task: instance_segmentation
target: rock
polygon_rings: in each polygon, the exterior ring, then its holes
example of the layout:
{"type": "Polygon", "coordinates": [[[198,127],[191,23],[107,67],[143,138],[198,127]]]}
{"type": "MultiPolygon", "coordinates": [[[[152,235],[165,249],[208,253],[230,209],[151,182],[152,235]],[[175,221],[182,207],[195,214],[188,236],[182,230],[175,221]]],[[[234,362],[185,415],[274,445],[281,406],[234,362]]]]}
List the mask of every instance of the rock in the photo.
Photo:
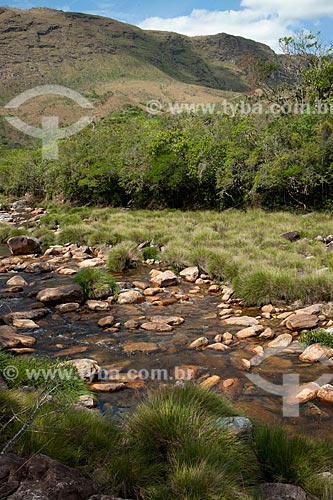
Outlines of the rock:
{"type": "Polygon", "coordinates": [[[326,360],[333,357],[333,349],[327,347],[320,344],[313,344],[309,346],[305,349],[305,350],[299,357],[300,360],[304,362],[318,362],[326,359],[326,360]]]}
{"type": "Polygon", "coordinates": [[[152,274],[152,276],[150,280],[155,286],[160,287],[166,287],[174,285],[175,285],[179,282],[178,281],[177,277],[172,271],[168,270],[164,272],[159,271],[156,273],[152,274]]]}
{"type": "Polygon", "coordinates": [[[320,388],[317,394],[317,397],[322,400],[328,403],[333,403],[333,385],[327,384],[320,388]]]}
{"type": "Polygon", "coordinates": [[[47,262],[32,262],[25,267],[25,272],[33,274],[48,273],[53,271],[55,267],[51,265],[47,262]]]}
{"type": "Polygon", "coordinates": [[[153,288],[149,287],[145,289],[143,293],[144,293],[145,296],[154,296],[158,294],[163,292],[163,289],[161,288],[153,288]]]}
{"type": "Polygon", "coordinates": [[[90,390],[94,391],[95,392],[116,392],[126,387],[126,384],[122,383],[94,383],[89,385],[90,390]]]}
{"type": "Polygon", "coordinates": [[[264,332],[259,335],[259,338],[265,339],[270,340],[268,339],[273,339],[275,335],[274,330],[273,332],[272,328],[269,327],[265,329],[264,332]]]}
{"type": "Polygon", "coordinates": [[[200,337],[193,341],[189,346],[189,348],[194,349],[198,349],[206,347],[209,343],[208,339],[205,337],[200,337]]]}
{"type": "Polygon", "coordinates": [[[227,345],[226,345],[222,343],[218,342],[207,346],[205,349],[216,351],[224,352],[230,349],[227,345]]]}
{"type": "Polygon", "coordinates": [[[171,326],[164,322],[159,322],[156,321],[152,322],[148,322],[141,324],[141,328],[147,331],[156,332],[172,332],[173,330],[172,326],[171,326]]]}
{"type": "Polygon", "coordinates": [[[175,380],[182,381],[187,381],[195,379],[199,374],[200,370],[200,368],[196,366],[192,365],[182,365],[175,368],[174,375],[175,380]]]}
{"type": "Polygon", "coordinates": [[[288,232],[287,232],[280,234],[280,238],[281,237],[289,241],[289,242],[293,242],[298,240],[299,238],[300,240],[300,233],[297,231],[290,231],[288,232]]]}
{"type": "Polygon", "coordinates": [[[14,327],[23,328],[39,328],[39,325],[32,320],[26,319],[14,319],[13,321],[13,325],[14,327]]]}
{"type": "Polygon", "coordinates": [[[222,302],[228,302],[231,298],[234,293],[234,291],[232,287],[228,286],[224,286],[222,289],[222,296],[221,298],[222,302]]]}
{"type": "Polygon", "coordinates": [[[157,316],[153,316],[149,319],[153,322],[160,322],[175,326],[182,325],[180,324],[184,323],[184,318],[183,318],[179,316],[167,316],[155,315],[157,316]]]}
{"type": "Polygon", "coordinates": [[[321,311],[325,316],[329,318],[333,318],[333,302],[329,302],[326,304],[324,304],[323,308],[322,306],[322,311],[321,311]]]}
{"type": "Polygon", "coordinates": [[[6,223],[13,222],[13,218],[11,214],[7,213],[1,213],[0,216],[0,222],[2,223],[6,223]]]}
{"type": "Polygon", "coordinates": [[[181,271],[180,274],[181,277],[185,278],[186,281],[193,283],[195,282],[199,275],[199,271],[198,267],[188,267],[181,271]]]}
{"type": "Polygon", "coordinates": [[[272,349],[283,349],[287,347],[292,343],[293,339],[292,335],[288,334],[282,334],[270,342],[268,343],[268,347],[272,349]]]}
{"type": "Polygon", "coordinates": [[[6,283],[6,285],[10,286],[19,287],[23,287],[28,286],[28,284],[21,276],[17,275],[9,279],[6,283]]]}
{"type": "Polygon", "coordinates": [[[130,319],[124,323],[124,327],[128,329],[135,329],[139,327],[140,325],[139,321],[132,319],[130,319]]]}
{"type": "Polygon", "coordinates": [[[83,268],[83,269],[87,268],[91,268],[101,266],[105,265],[104,264],[104,260],[100,258],[94,258],[90,259],[87,259],[82,261],[78,263],[79,268],[83,268]]]}
{"type": "Polygon", "coordinates": [[[111,304],[110,302],[95,300],[87,300],[85,304],[88,309],[92,311],[106,311],[110,309],[111,308],[111,304]]]}
{"type": "Polygon", "coordinates": [[[293,485],[281,483],[265,483],[260,486],[260,494],[261,492],[260,500],[310,500],[302,488],[293,485]]]}
{"type": "Polygon", "coordinates": [[[233,325],[238,326],[249,327],[257,325],[259,325],[259,321],[255,318],[246,316],[239,316],[241,317],[236,317],[228,318],[224,320],[224,323],[228,325],[233,325]]]}
{"type": "Polygon", "coordinates": [[[39,240],[29,236],[22,235],[16,236],[11,238],[7,241],[11,254],[16,255],[23,255],[41,253],[42,250],[41,245],[39,240]]]}
{"type": "Polygon", "coordinates": [[[88,395],[80,395],[77,401],[77,405],[81,406],[88,409],[95,408],[97,405],[97,400],[94,396],[88,395]]]}
{"type": "Polygon", "coordinates": [[[238,416],[233,416],[235,417],[230,417],[218,418],[217,424],[227,429],[231,432],[238,437],[249,438],[247,439],[252,439],[253,433],[253,426],[251,420],[247,418],[238,416]]]}
{"type": "Polygon", "coordinates": [[[219,383],[220,379],[220,377],[216,375],[215,376],[211,376],[207,378],[202,382],[200,383],[200,387],[203,389],[209,389],[213,387],[219,383]]]}
{"type": "Polygon", "coordinates": [[[62,275],[72,275],[77,273],[77,270],[70,268],[64,267],[66,268],[62,267],[61,268],[57,268],[55,272],[62,275]]]}
{"type": "Polygon", "coordinates": [[[244,358],[241,361],[244,368],[246,369],[250,369],[251,367],[251,362],[248,360],[244,358]]]}
{"type": "Polygon", "coordinates": [[[138,291],[134,290],[129,290],[131,291],[124,292],[119,294],[118,299],[118,303],[121,304],[137,304],[145,301],[143,294],[138,291]]]}
{"type": "Polygon", "coordinates": [[[55,307],[55,308],[57,311],[63,314],[66,313],[74,312],[80,309],[80,304],[76,302],[68,302],[70,303],[60,304],[55,307]]]}
{"type": "Polygon", "coordinates": [[[5,315],[2,318],[5,323],[10,324],[15,320],[20,319],[24,319],[37,320],[42,318],[48,314],[49,313],[48,309],[44,308],[37,308],[39,309],[34,309],[27,311],[22,311],[12,312],[5,315]]]}
{"type": "Polygon", "coordinates": [[[244,329],[243,329],[236,333],[236,337],[239,339],[246,339],[248,338],[257,336],[264,331],[264,327],[261,325],[253,325],[255,326],[248,327],[244,329]]]}
{"type": "Polygon", "coordinates": [[[276,312],[275,307],[271,304],[270,304],[263,306],[261,309],[261,310],[263,313],[267,313],[272,314],[276,312]]]}
{"type": "Polygon", "coordinates": [[[319,322],[319,320],[317,316],[310,314],[296,314],[287,319],[286,323],[286,327],[290,330],[297,331],[297,330],[308,329],[312,329],[317,327],[319,322]]]}
{"type": "Polygon", "coordinates": [[[78,303],[82,303],[84,298],[83,290],[80,285],[73,284],[71,285],[66,285],[53,288],[47,288],[41,291],[37,295],[37,300],[45,303],[58,304],[71,303],[75,302],[78,303]]]}
{"type": "Polygon", "coordinates": [[[3,324],[0,328],[0,347],[4,349],[17,348],[25,347],[29,347],[33,346],[36,342],[35,338],[31,336],[17,334],[15,330],[11,327],[3,324]]]}
{"type": "Polygon", "coordinates": [[[124,352],[133,352],[137,351],[146,352],[150,352],[157,351],[159,348],[157,344],[152,342],[128,342],[123,345],[123,348],[124,352]]]}
{"type": "Polygon", "coordinates": [[[76,469],[72,469],[55,461],[48,457],[43,455],[34,455],[28,459],[22,459],[11,453],[0,455],[1,484],[0,487],[0,498],[11,500],[84,500],[98,493],[98,488],[91,478],[86,477],[76,469]]]}
{"type": "Polygon", "coordinates": [[[113,325],[115,320],[114,316],[110,315],[105,317],[104,317],[99,320],[98,322],[98,326],[103,328],[105,327],[109,327],[113,325]]]}
{"type": "Polygon", "coordinates": [[[63,365],[71,365],[75,367],[77,371],[80,378],[84,380],[91,381],[97,376],[100,371],[100,366],[95,360],[87,358],[83,358],[81,359],[75,359],[64,362],[63,365]]]}
{"type": "Polygon", "coordinates": [[[313,304],[313,305],[300,309],[296,310],[295,313],[296,314],[307,314],[311,315],[316,314],[320,314],[322,310],[323,306],[323,304],[313,304]]]}
{"type": "Polygon", "coordinates": [[[149,286],[146,282],[138,281],[133,281],[133,285],[135,288],[139,288],[139,289],[144,291],[144,290],[148,288],[149,286]]]}
{"type": "Polygon", "coordinates": [[[312,400],[317,397],[318,392],[320,388],[320,386],[314,382],[310,382],[296,395],[296,399],[298,403],[304,403],[312,400]]]}

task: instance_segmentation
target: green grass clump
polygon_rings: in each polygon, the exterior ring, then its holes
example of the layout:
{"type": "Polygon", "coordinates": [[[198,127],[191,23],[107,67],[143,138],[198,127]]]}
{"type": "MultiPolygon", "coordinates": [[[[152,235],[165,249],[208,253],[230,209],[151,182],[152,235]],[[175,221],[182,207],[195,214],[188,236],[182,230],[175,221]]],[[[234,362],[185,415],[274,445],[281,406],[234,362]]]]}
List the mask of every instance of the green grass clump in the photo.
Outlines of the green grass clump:
{"type": "Polygon", "coordinates": [[[73,279],[74,283],[78,284],[83,288],[85,300],[96,299],[100,299],[105,298],[109,296],[118,296],[119,288],[114,278],[113,278],[106,272],[101,269],[97,268],[89,268],[83,270],[76,274],[73,279]]]}
{"type": "Polygon", "coordinates": [[[144,260],[152,259],[153,260],[158,260],[159,256],[159,250],[155,247],[150,247],[150,246],[143,249],[142,254],[144,260]]]}
{"type": "Polygon", "coordinates": [[[65,244],[67,243],[81,245],[87,245],[89,237],[92,231],[91,227],[85,224],[77,224],[73,225],[69,225],[64,227],[61,232],[58,236],[58,244],[65,244]]]}
{"type": "Polygon", "coordinates": [[[319,344],[324,345],[330,348],[333,348],[333,334],[323,329],[316,329],[318,330],[307,331],[302,334],[299,339],[299,341],[303,344],[307,346],[314,344],[319,344]]]}
{"type": "Polygon", "coordinates": [[[26,229],[17,228],[14,228],[6,224],[2,223],[0,223],[0,243],[6,243],[11,237],[30,234],[29,233],[26,229]]]}
{"type": "MultiPolygon", "coordinates": [[[[332,444],[319,442],[315,443],[303,436],[289,436],[283,428],[279,427],[275,428],[267,426],[259,426],[255,428],[254,437],[254,443],[258,460],[260,464],[264,482],[279,482],[293,484],[301,487],[309,494],[317,495],[321,498],[329,500],[332,496],[322,496],[321,493],[325,487],[324,482],[320,477],[319,474],[330,469],[332,465],[333,453],[332,444]]],[[[329,493],[333,496],[333,487],[329,493]]]]}
{"type": "Polygon", "coordinates": [[[115,246],[108,255],[107,262],[107,267],[110,272],[119,273],[123,271],[129,267],[134,256],[134,250],[135,246],[129,242],[124,242],[115,246]]]}
{"type": "Polygon", "coordinates": [[[227,401],[211,392],[203,390],[191,385],[185,387],[163,388],[155,394],[150,395],[125,422],[122,457],[117,456],[115,462],[110,464],[110,477],[117,477],[118,487],[113,492],[126,497],[173,500],[219,499],[224,500],[249,499],[247,488],[255,482],[257,471],[255,458],[250,446],[245,442],[237,438],[218,424],[218,418],[233,415],[238,412],[227,401]]]}

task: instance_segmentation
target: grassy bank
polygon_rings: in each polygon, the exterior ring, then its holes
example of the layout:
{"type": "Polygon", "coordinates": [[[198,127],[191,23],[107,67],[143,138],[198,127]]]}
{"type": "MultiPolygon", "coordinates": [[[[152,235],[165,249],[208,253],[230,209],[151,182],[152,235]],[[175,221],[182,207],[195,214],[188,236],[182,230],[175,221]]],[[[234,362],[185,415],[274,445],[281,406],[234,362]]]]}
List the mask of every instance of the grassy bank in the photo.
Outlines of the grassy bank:
{"type": "MultiPolygon", "coordinates": [[[[253,436],[244,437],[230,432],[221,419],[238,415],[238,410],[227,400],[212,392],[198,388],[190,383],[183,387],[163,387],[148,396],[132,413],[120,420],[102,415],[98,412],[73,407],[73,396],[82,394],[82,383],[75,381],[74,375],[61,383],[53,382],[54,392],[41,378],[31,387],[24,374],[30,363],[0,352],[0,374],[10,385],[9,391],[0,391],[0,451],[15,451],[24,456],[41,453],[70,466],[77,467],[90,474],[97,480],[107,494],[140,500],[256,500],[261,497],[258,493],[259,485],[264,482],[282,482],[298,485],[321,500],[331,500],[333,492],[328,483],[320,474],[332,471],[333,457],[332,443],[314,442],[302,436],[289,437],[284,430],[254,423],[253,436]],[[15,383],[6,377],[8,366],[16,367],[19,377],[15,383]]],[[[60,367],[56,362],[34,359],[34,368],[60,367]]]]}
{"type": "Polygon", "coordinates": [[[215,280],[232,283],[238,295],[249,305],[260,305],[271,302],[300,300],[305,304],[333,299],[333,251],[326,251],[324,243],[314,240],[319,235],[325,237],[333,232],[331,213],[294,214],[287,212],[267,212],[260,210],[214,212],[210,211],[198,211],[184,212],[175,210],[153,211],[128,211],[119,209],[66,207],[51,208],[49,214],[43,217],[40,227],[34,231],[35,235],[45,240],[45,244],[68,242],[93,246],[103,244],[113,245],[119,255],[124,256],[124,248],[135,253],[138,244],[148,241],[160,251],[159,256],[166,264],[178,270],[190,265],[198,265],[202,271],[209,273],[215,280]],[[292,230],[300,231],[301,239],[292,243],[282,238],[279,234],[292,230]],[[62,231],[56,238],[52,231],[59,226],[62,231]]]}

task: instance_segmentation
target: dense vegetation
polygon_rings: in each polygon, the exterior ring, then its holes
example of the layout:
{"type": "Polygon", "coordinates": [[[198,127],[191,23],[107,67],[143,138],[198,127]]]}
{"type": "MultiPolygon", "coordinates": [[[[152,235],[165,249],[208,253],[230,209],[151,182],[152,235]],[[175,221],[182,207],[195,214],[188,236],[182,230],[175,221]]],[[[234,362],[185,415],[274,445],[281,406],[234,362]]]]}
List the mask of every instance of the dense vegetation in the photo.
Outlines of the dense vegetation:
{"type": "Polygon", "coordinates": [[[255,422],[253,438],[238,437],[230,432],[221,419],[239,414],[229,401],[212,392],[198,388],[190,383],[184,387],[164,387],[148,396],[130,416],[118,421],[108,416],[103,416],[97,412],[73,407],[73,397],[82,393],[82,383],[76,380],[74,373],[64,381],[56,377],[54,381],[46,387],[42,377],[32,384],[25,376],[26,368],[44,368],[45,372],[51,367],[60,366],[45,359],[35,359],[33,363],[0,352],[0,374],[12,385],[9,391],[0,391],[0,450],[14,450],[25,456],[41,452],[70,466],[78,467],[92,475],[104,488],[105,493],[140,500],[251,500],[258,498],[258,485],[263,482],[283,482],[299,485],[322,500],[330,500],[332,493],[331,485],[319,474],[331,471],[333,454],[331,443],[313,442],[301,436],[288,437],[283,429],[274,429],[255,422]],[[6,379],[6,366],[16,366],[19,376],[15,384],[6,379]],[[30,388],[22,387],[28,383],[30,388]]]}
{"type": "Polygon", "coordinates": [[[61,144],[59,161],[42,162],[40,150],[0,150],[0,183],[2,192],[7,195],[19,196],[29,192],[41,198],[52,197],[82,204],[96,204],[150,208],[205,208],[222,209],[252,205],[270,208],[280,207],[313,208],[331,208],[333,177],[333,120],[331,116],[314,114],[273,116],[264,114],[247,116],[207,115],[171,115],[151,116],[138,108],[128,108],[122,112],[113,114],[61,144]]]}

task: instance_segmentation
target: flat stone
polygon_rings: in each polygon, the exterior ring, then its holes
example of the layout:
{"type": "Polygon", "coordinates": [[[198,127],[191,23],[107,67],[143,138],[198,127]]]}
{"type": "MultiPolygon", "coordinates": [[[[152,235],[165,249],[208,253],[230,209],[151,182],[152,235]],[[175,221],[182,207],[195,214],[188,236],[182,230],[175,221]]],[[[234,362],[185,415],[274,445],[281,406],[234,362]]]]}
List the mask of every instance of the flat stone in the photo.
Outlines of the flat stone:
{"type": "Polygon", "coordinates": [[[218,342],[207,346],[205,349],[206,350],[210,350],[224,352],[230,349],[227,345],[226,345],[222,343],[218,342]]]}
{"type": "Polygon", "coordinates": [[[36,342],[35,338],[31,336],[23,335],[18,334],[12,327],[3,324],[0,328],[0,347],[7,349],[14,348],[29,347],[33,346],[36,342]]]}
{"type": "Polygon", "coordinates": [[[275,339],[268,343],[268,347],[273,349],[277,349],[281,348],[282,349],[287,347],[292,343],[293,339],[292,335],[288,334],[282,334],[278,336],[275,339]]]}
{"type": "Polygon", "coordinates": [[[57,269],[56,268],[55,272],[62,275],[73,275],[77,273],[77,270],[70,268],[64,268],[62,267],[57,269]]]}
{"type": "Polygon", "coordinates": [[[114,316],[110,315],[105,317],[104,317],[99,320],[98,322],[98,326],[103,328],[105,327],[109,327],[113,325],[115,320],[114,316]]]}
{"type": "Polygon", "coordinates": [[[141,324],[141,328],[147,331],[156,332],[172,332],[173,330],[172,326],[168,325],[167,323],[154,321],[155,322],[148,322],[141,324]]]}
{"type": "Polygon", "coordinates": [[[94,391],[95,392],[115,392],[120,390],[126,387],[126,384],[122,383],[95,383],[89,385],[90,390],[94,391]]]}
{"type": "Polygon", "coordinates": [[[180,324],[184,323],[184,318],[179,316],[170,316],[154,315],[156,316],[152,316],[150,320],[153,322],[158,322],[165,323],[169,325],[175,326],[182,325],[180,324]]]}
{"type": "Polygon", "coordinates": [[[257,336],[264,331],[264,327],[261,325],[253,325],[255,326],[248,327],[244,329],[243,329],[236,333],[236,337],[239,339],[246,339],[248,338],[257,336]]]}
{"type": "Polygon", "coordinates": [[[319,323],[319,320],[317,316],[310,314],[296,314],[287,319],[286,323],[286,327],[290,330],[297,331],[297,330],[308,329],[312,329],[317,327],[319,323]]]}
{"type": "Polygon", "coordinates": [[[215,375],[207,378],[202,382],[200,383],[200,387],[203,389],[209,389],[213,387],[218,384],[220,380],[221,380],[219,376],[215,375]]]}
{"type": "Polygon", "coordinates": [[[28,311],[22,311],[12,312],[7,314],[2,317],[5,323],[10,324],[12,324],[14,320],[21,319],[37,320],[42,318],[48,314],[49,310],[45,308],[39,308],[37,309],[32,309],[28,311]]]}
{"type": "Polygon", "coordinates": [[[311,315],[316,314],[320,314],[322,310],[323,306],[323,304],[322,304],[318,303],[320,304],[315,304],[295,311],[295,314],[307,314],[311,315]]]}
{"type": "Polygon", "coordinates": [[[26,319],[14,319],[13,322],[13,326],[16,327],[21,328],[25,328],[30,329],[28,328],[34,329],[39,328],[39,325],[32,320],[26,319]]]}
{"type": "Polygon", "coordinates": [[[139,351],[144,352],[153,352],[158,350],[159,348],[157,344],[152,342],[128,342],[123,345],[123,349],[126,353],[139,351]]]}
{"type": "Polygon", "coordinates": [[[63,314],[66,313],[74,312],[80,309],[80,304],[76,302],[69,302],[71,303],[61,304],[57,305],[55,308],[57,311],[63,314]]]}
{"type": "Polygon", "coordinates": [[[199,275],[199,271],[198,267],[194,266],[196,267],[188,267],[184,269],[180,272],[180,276],[184,278],[185,278],[186,281],[193,283],[196,281],[199,275]]]}
{"type": "Polygon", "coordinates": [[[119,294],[118,299],[118,303],[121,304],[136,304],[144,302],[144,297],[141,292],[134,290],[129,290],[131,291],[124,292],[119,294]]]}
{"type": "Polygon", "coordinates": [[[7,286],[19,287],[23,287],[28,286],[28,283],[21,276],[17,275],[9,279],[6,283],[7,286]]]}
{"type": "Polygon", "coordinates": [[[37,300],[46,303],[60,304],[67,303],[71,303],[75,302],[80,303],[84,300],[83,288],[79,285],[74,284],[72,285],[67,285],[51,288],[47,288],[41,291],[37,295],[37,300]]]}
{"type": "Polygon", "coordinates": [[[92,268],[105,265],[104,264],[104,260],[100,258],[96,257],[98,258],[87,259],[82,261],[78,263],[79,268],[84,268],[82,269],[88,268],[92,268]]]}
{"type": "Polygon", "coordinates": [[[256,318],[247,316],[240,316],[238,317],[232,317],[224,320],[224,324],[231,325],[247,327],[258,325],[259,325],[259,321],[256,318]]]}
{"type": "Polygon", "coordinates": [[[135,329],[139,327],[140,326],[140,322],[136,320],[132,319],[130,319],[124,323],[124,327],[128,329],[135,329]]]}
{"type": "Polygon", "coordinates": [[[158,287],[153,288],[151,287],[147,288],[143,292],[145,296],[151,297],[159,294],[163,292],[163,289],[158,287]]]}
{"type": "Polygon", "coordinates": [[[157,273],[153,274],[150,280],[155,286],[160,287],[165,287],[175,285],[179,282],[178,281],[177,276],[172,271],[168,270],[164,272],[158,271],[157,273]]]}
{"type": "Polygon", "coordinates": [[[10,352],[11,354],[18,355],[22,355],[31,354],[35,352],[35,349],[26,347],[22,347],[20,348],[11,348],[6,351],[10,352]]]}

